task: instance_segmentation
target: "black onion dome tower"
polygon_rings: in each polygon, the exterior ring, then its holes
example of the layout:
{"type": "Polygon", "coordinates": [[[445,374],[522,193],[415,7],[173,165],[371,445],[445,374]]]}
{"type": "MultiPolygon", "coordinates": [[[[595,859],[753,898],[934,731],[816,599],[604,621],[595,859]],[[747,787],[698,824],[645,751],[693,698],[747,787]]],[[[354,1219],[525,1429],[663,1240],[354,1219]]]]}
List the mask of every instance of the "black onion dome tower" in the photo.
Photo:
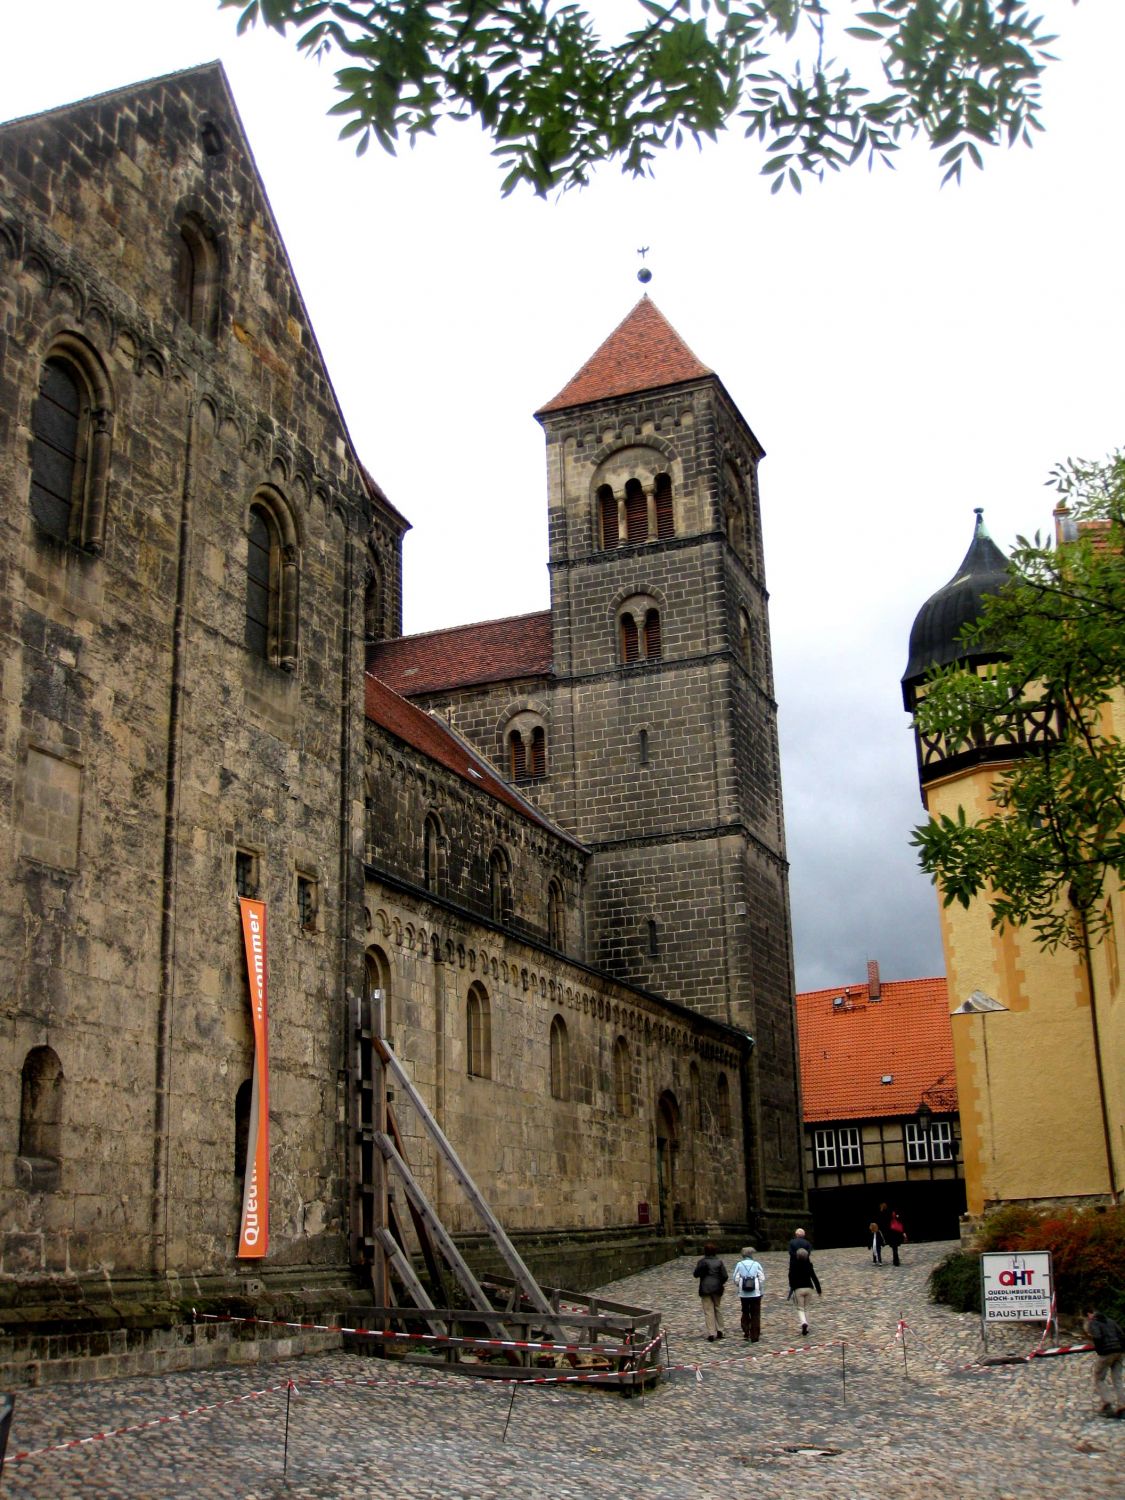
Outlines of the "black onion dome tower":
{"type": "MultiPolygon", "coordinates": [[[[957,573],[928,599],[916,616],[910,635],[908,664],[902,678],[904,708],[913,715],[929,668],[957,663],[976,670],[1000,659],[1000,653],[970,648],[961,639],[961,631],[980,617],[985,597],[999,592],[1010,577],[1009,561],[993,541],[984,525],[982,508],[977,507],[973,538],[957,573]]],[[[916,731],[919,776],[923,789],[929,781],[985,761],[1011,760],[1021,747],[1012,742],[978,742],[952,751],[940,736],[923,736],[916,731]]]]}

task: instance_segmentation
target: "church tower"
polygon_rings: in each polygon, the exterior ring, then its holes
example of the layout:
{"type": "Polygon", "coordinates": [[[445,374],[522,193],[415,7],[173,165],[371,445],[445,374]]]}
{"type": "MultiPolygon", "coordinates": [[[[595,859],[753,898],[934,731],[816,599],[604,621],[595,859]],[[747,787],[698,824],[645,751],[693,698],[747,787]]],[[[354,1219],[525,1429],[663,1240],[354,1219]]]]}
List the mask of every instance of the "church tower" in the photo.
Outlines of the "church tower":
{"type": "Polygon", "coordinates": [[[592,851],[587,898],[588,961],[751,1034],[756,1043],[753,1091],[746,1113],[756,1124],[760,1202],[791,1189],[800,1203],[799,1123],[788,890],[757,473],[764,451],[717,376],[697,358],[646,295],[561,392],[536,413],[546,432],[554,683],[552,736],[555,774],[543,808],[592,851]]]}

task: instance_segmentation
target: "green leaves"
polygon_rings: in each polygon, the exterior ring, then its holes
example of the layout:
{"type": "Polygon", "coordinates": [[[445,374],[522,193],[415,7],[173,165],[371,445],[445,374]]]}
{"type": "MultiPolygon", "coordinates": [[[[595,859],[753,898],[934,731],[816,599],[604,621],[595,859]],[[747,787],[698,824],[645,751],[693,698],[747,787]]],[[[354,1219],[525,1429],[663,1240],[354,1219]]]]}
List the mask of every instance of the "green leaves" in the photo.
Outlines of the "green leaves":
{"type": "Polygon", "coordinates": [[[861,160],[888,162],[904,138],[923,133],[943,152],[944,180],[959,178],[964,160],[983,165],[979,144],[1012,144],[1039,129],[1039,82],[1052,40],[1019,0],[877,0],[873,8],[854,11],[850,0],[676,0],[637,0],[638,24],[619,41],[606,41],[582,6],[541,0],[380,0],[218,0],[221,7],[238,9],[240,34],[257,23],[295,36],[299,50],[318,58],[334,52],[345,60],[335,73],[344,135],[364,151],[372,137],[390,153],[399,139],[432,133],[441,119],[474,119],[493,135],[507,193],[523,183],[539,194],[584,183],[598,163],[617,161],[634,176],[649,172],[656,152],[689,138],[699,145],[741,119],[746,134],[763,142],[773,191],[861,160]],[[855,82],[849,70],[827,57],[834,10],[837,33],[876,49],[886,87],[879,93],[855,82]]]}
{"type": "Polygon", "coordinates": [[[1106,889],[1125,880],[1125,747],[1117,731],[1125,688],[1125,453],[1118,451],[1099,463],[1071,459],[1056,467],[1050,481],[1066,505],[1061,544],[1020,538],[1012,557],[1012,582],[985,601],[983,614],[961,637],[977,657],[1002,657],[985,668],[951,667],[931,673],[915,712],[915,726],[924,737],[941,736],[947,756],[975,746],[1012,752],[1012,760],[992,784],[992,811],[975,821],[943,816],[913,831],[921,865],[940,886],[946,904],[986,898],[996,927],[1030,925],[1042,946],[1078,947],[1104,930],[1106,889]]]}

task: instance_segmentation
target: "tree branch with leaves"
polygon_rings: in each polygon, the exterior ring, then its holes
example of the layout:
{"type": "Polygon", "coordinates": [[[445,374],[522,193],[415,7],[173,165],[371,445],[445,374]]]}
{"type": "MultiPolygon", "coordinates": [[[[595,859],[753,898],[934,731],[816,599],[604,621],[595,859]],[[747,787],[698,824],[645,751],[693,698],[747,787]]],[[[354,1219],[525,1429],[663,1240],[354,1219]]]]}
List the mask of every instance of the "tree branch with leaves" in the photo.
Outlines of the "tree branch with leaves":
{"type": "Polygon", "coordinates": [[[931,673],[916,704],[915,727],[924,735],[939,735],[953,748],[981,743],[1018,746],[1015,759],[998,774],[992,788],[992,811],[982,818],[942,815],[913,830],[922,868],[934,878],[947,905],[986,896],[995,927],[1031,925],[1038,943],[1050,950],[1063,946],[1079,950],[1105,933],[1107,887],[1125,881],[1125,747],[1117,731],[1125,706],[1125,450],[1101,462],[1069,461],[1055,469],[1051,481],[1065,507],[1061,541],[1019,538],[1011,560],[1011,582],[985,600],[982,615],[961,637],[967,654],[1001,658],[988,667],[952,666],[931,673]],[[1024,726],[1050,716],[1054,728],[1027,742],[1024,726]]]}
{"type": "Polygon", "coordinates": [[[737,125],[762,144],[774,191],[858,162],[889,162],[906,139],[923,134],[940,153],[945,180],[959,178],[965,161],[982,166],[982,148],[1030,140],[1040,123],[1040,80],[1052,57],[1043,19],[1018,0],[637,0],[637,24],[616,41],[605,38],[592,10],[551,0],[381,0],[220,0],[220,6],[239,9],[239,32],[259,23],[295,36],[298,48],[311,57],[337,56],[335,114],[345,119],[341,134],[364,152],[372,140],[392,153],[397,143],[433,133],[441,121],[475,119],[494,140],[506,194],[522,183],[540,194],[585,183],[596,165],[613,161],[635,176],[648,172],[658,151],[688,139],[700,144],[737,125]],[[849,49],[873,74],[863,83],[833,54],[849,49]]]}

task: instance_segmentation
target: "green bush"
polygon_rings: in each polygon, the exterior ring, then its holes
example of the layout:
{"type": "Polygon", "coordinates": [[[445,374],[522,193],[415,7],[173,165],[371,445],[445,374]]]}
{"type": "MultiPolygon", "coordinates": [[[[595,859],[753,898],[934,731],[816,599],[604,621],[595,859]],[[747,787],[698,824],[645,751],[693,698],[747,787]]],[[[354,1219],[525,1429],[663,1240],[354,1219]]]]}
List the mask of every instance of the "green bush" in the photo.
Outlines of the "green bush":
{"type": "MultiPolygon", "coordinates": [[[[1012,1205],[987,1217],[977,1237],[976,1251],[1051,1251],[1058,1314],[1077,1318],[1092,1304],[1125,1325],[1125,1207],[1039,1211],[1012,1205]]],[[[931,1298],[961,1311],[980,1311],[979,1254],[957,1253],[945,1258],[930,1275],[931,1298]]]]}

